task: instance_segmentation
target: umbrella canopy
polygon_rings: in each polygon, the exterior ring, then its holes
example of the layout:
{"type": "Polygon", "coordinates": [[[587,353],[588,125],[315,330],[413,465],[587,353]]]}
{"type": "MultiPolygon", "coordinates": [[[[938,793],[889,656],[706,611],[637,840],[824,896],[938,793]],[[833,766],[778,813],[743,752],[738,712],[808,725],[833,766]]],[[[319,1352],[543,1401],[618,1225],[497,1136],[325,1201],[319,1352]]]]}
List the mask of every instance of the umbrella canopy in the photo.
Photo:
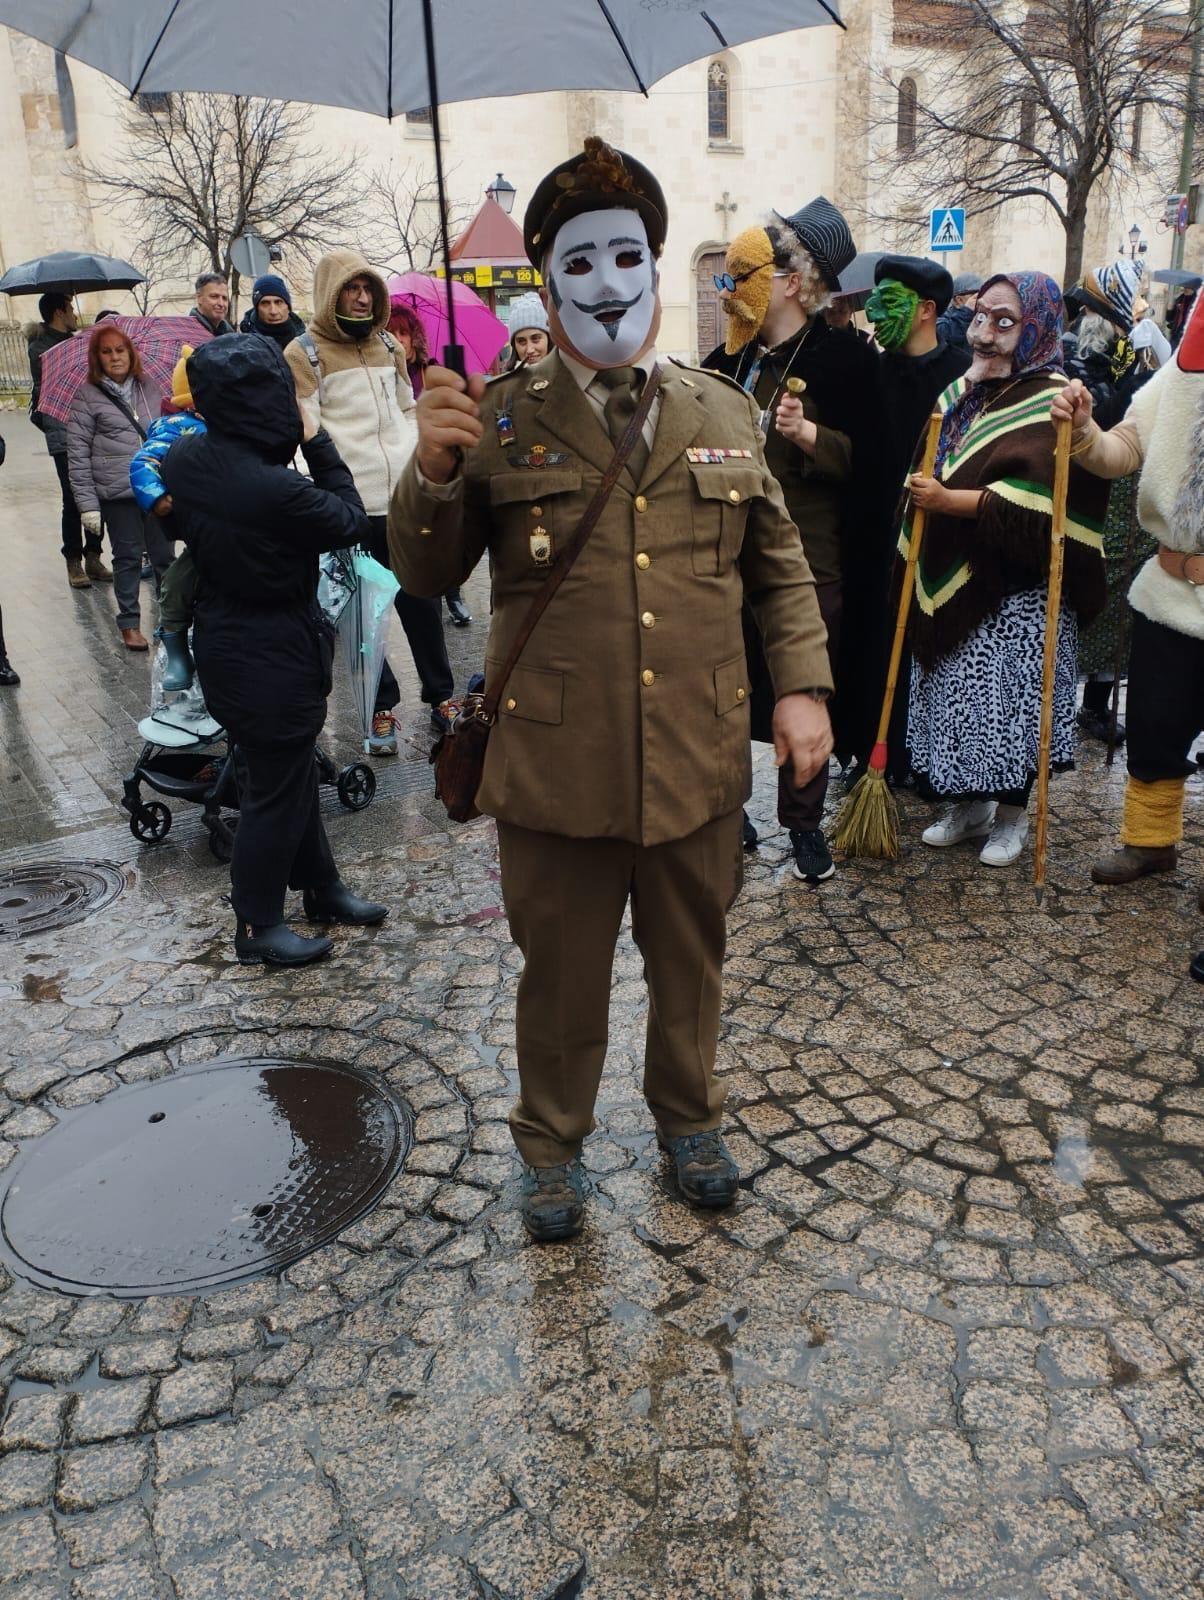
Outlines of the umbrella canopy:
{"type": "Polygon", "coordinates": [[[875,268],[885,252],[871,251],[861,251],[855,257],[839,276],[839,295],[844,297],[871,293],[875,286],[874,276],[875,268]]]}
{"type": "Polygon", "coordinates": [[[11,267],[0,279],[0,291],[12,295],[38,294],[56,292],[71,295],[104,289],[128,289],[144,282],[145,278],[132,264],[123,260],[87,252],[61,251],[11,267]]]}
{"type": "Polygon", "coordinates": [[[1160,269],[1151,274],[1152,280],[1174,286],[1198,288],[1203,280],[1200,275],[1181,269],[1160,269]]]}
{"type": "Polygon", "coordinates": [[[275,41],[272,50],[231,50],[229,42],[246,32],[246,0],[37,0],[0,0],[0,21],[100,70],[132,92],[216,91],[340,106],[391,117],[429,104],[551,90],[625,89],[643,91],[674,69],[725,48],[778,33],[839,21],[838,0],[589,0],[560,0],[538,17],[538,49],[519,48],[531,34],[531,0],[380,0],[357,7],[354,48],[348,48],[347,11],[329,0],[260,0],[254,12],[257,35],[275,41]],[[432,94],[421,43],[428,20],[433,20],[439,96],[432,94]]]}
{"type": "MultiPolygon", "coordinates": [[[[141,356],[147,375],[169,393],[172,373],[184,345],[198,347],[212,337],[208,329],[191,317],[179,316],[155,317],[118,317],[107,319],[101,326],[119,328],[126,333],[141,356]]],[[[39,410],[56,421],[67,423],[76,396],[88,377],[88,351],[91,329],[52,346],[42,357],[39,410]]]]}
{"type": "MultiPolygon", "coordinates": [[[[487,371],[509,338],[508,330],[468,285],[453,279],[450,287],[455,309],[455,334],[474,370],[487,371]]],[[[440,350],[450,341],[447,302],[447,288],[444,282],[417,271],[391,277],[388,282],[391,303],[411,306],[423,324],[430,351],[440,350]]]]}

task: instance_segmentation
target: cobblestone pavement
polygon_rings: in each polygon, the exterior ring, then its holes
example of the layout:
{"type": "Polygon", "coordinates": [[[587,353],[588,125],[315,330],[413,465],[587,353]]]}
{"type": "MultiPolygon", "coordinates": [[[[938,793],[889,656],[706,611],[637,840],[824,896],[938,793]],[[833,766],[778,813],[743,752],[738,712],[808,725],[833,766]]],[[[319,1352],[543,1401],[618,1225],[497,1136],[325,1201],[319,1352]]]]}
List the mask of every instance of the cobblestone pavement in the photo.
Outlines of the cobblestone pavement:
{"type": "MultiPolygon", "coordinates": [[[[290,1270],[197,1297],[73,1299],[0,1277],[0,1600],[344,1600],[538,1600],[921,1600],[949,1594],[989,1600],[1184,1600],[1204,1594],[1204,1087],[1204,1012],[1185,965],[1204,933],[1191,874],[1202,862],[1196,820],[1178,873],[1125,890],[1097,891],[1085,871],[1118,817],[1121,781],[1091,748],[1056,788],[1050,897],[1038,912],[1026,873],[984,870],[969,848],[937,853],[916,845],[924,808],[905,796],[901,860],[848,865],[817,892],[790,878],[763,756],[752,810],[766,837],[732,916],[721,1054],[730,1142],[745,1175],[739,1206],[725,1215],[695,1215],[672,1197],[639,1088],[645,1007],[638,956],[625,935],[615,968],[612,1045],[587,1163],[593,1184],[584,1234],[559,1247],[527,1246],[514,1212],[518,1176],[508,1132],[516,961],[499,901],[494,834],[487,820],[448,832],[430,798],[383,795],[362,815],[327,814],[349,880],[394,908],[381,930],[341,930],[333,962],[291,975],[233,965],[224,872],[183,824],[160,847],[141,849],[98,808],[57,853],[101,855],[130,867],[126,894],[88,922],[0,947],[0,1025],[9,1050],[0,1085],[2,1164],[104,1095],[225,1056],[296,1056],[353,1063],[381,1077],[413,1112],[415,1145],[376,1211],[290,1270]]],[[[86,735],[111,756],[118,740],[87,713],[86,735]]]]}

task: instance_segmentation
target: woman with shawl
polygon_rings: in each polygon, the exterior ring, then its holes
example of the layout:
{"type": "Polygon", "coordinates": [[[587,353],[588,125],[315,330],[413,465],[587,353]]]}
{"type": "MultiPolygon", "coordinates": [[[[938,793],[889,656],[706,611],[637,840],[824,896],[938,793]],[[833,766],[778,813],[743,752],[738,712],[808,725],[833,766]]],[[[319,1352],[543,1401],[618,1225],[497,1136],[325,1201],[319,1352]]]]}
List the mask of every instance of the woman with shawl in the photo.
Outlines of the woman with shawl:
{"type": "MultiPolygon", "coordinates": [[[[1062,299],[1056,283],[1042,273],[993,276],[981,289],[967,333],[973,364],[948,391],[934,476],[910,478],[912,502],[927,511],[910,628],[914,658],[908,739],[913,767],[931,792],[946,802],[944,812],[921,836],[930,846],[947,847],[968,839],[986,839],[979,860],[1002,868],[1018,859],[1027,835],[1027,804],[1037,769],[1054,464],[1049,415],[1051,395],[1067,382],[1062,370],[1062,299]]],[[[1101,486],[1072,465],[1054,696],[1052,762],[1061,768],[1073,764],[1078,620],[1095,616],[1105,598],[1102,532],[1105,497],[1101,486]]],[[[908,516],[899,543],[904,554],[911,534],[908,516]]]]}

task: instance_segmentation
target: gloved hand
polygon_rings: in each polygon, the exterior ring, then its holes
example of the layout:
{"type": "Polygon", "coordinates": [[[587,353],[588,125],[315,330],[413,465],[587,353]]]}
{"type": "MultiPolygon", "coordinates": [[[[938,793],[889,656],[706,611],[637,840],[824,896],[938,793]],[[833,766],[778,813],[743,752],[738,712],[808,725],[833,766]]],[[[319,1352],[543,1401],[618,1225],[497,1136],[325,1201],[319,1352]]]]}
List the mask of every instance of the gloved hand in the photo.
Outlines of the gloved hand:
{"type": "Polygon", "coordinates": [[[101,512],[97,511],[85,511],[81,513],[81,524],[88,535],[97,538],[101,538],[102,528],[101,512]]]}

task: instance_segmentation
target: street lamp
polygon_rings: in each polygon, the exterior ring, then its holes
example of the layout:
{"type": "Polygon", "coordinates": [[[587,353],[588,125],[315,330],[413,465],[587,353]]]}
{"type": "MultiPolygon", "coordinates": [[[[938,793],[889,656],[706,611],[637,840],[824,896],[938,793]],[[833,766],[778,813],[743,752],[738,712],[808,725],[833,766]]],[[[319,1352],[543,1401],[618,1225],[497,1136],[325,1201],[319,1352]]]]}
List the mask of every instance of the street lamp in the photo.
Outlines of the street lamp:
{"type": "MultiPolygon", "coordinates": [[[[1128,232],[1129,252],[1131,259],[1135,259],[1140,254],[1145,254],[1148,249],[1148,244],[1143,235],[1139,226],[1135,222],[1128,232]]],[[[1122,241],[1121,250],[1123,254],[1124,246],[1122,241]]]]}
{"type": "Polygon", "coordinates": [[[501,207],[505,215],[510,215],[513,209],[516,193],[515,187],[507,181],[500,171],[496,178],[486,189],[486,195],[501,207]]]}

